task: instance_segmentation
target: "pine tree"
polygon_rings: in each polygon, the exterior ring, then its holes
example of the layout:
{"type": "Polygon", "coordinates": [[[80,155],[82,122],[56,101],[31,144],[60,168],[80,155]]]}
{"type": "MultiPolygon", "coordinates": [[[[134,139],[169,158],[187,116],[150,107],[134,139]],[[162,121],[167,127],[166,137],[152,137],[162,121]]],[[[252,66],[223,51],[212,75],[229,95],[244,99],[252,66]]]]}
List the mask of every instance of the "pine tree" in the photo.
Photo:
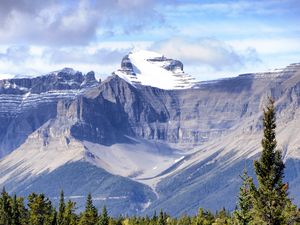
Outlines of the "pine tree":
{"type": "Polygon", "coordinates": [[[230,215],[229,211],[227,211],[223,206],[222,210],[216,212],[216,214],[214,223],[211,224],[213,225],[219,225],[232,224],[231,222],[230,215]]]}
{"type": "Polygon", "coordinates": [[[57,212],[54,207],[52,210],[51,220],[50,218],[50,224],[53,225],[58,225],[57,220],[57,212]]]}
{"type": "Polygon", "coordinates": [[[19,220],[21,225],[27,225],[28,223],[28,211],[24,204],[24,198],[22,197],[17,197],[16,202],[17,200],[17,204],[19,215],[19,220]]]}
{"type": "Polygon", "coordinates": [[[253,206],[252,203],[252,197],[250,191],[250,182],[251,182],[250,178],[247,173],[247,171],[245,168],[241,177],[241,178],[243,182],[241,187],[240,188],[238,203],[237,208],[234,213],[235,221],[236,219],[237,224],[241,225],[245,225],[249,224],[252,219],[251,212],[253,206]]]}
{"type": "Polygon", "coordinates": [[[275,131],[276,125],[276,121],[274,103],[273,99],[269,99],[269,102],[264,111],[263,125],[264,129],[264,136],[262,140],[262,153],[259,160],[254,162],[255,171],[258,181],[258,185],[257,189],[253,183],[251,185],[251,192],[253,195],[253,204],[255,217],[254,219],[257,224],[277,225],[286,224],[286,219],[284,215],[285,206],[291,201],[287,198],[288,192],[288,185],[283,183],[284,171],[284,164],[282,160],[281,152],[276,149],[277,144],[275,131]]]}
{"type": "Polygon", "coordinates": [[[156,222],[158,218],[157,216],[156,209],[154,212],[151,220],[156,222]]]}
{"type": "Polygon", "coordinates": [[[76,225],[77,223],[77,215],[75,213],[75,208],[76,204],[70,200],[69,200],[66,205],[64,216],[65,222],[66,225],[76,225]]]}
{"type": "Polygon", "coordinates": [[[15,193],[12,200],[12,223],[10,224],[15,225],[21,225],[21,217],[19,208],[17,198],[15,193]]]}
{"type": "MultiPolygon", "coordinates": [[[[116,220],[115,225],[122,225],[123,223],[121,222],[125,219],[123,217],[119,216],[116,220]]],[[[148,225],[149,223],[149,219],[146,215],[146,219],[148,225]]]]}
{"type": "Polygon", "coordinates": [[[159,215],[157,224],[160,225],[166,225],[166,219],[164,214],[161,208],[159,215]]]}
{"type": "Polygon", "coordinates": [[[185,215],[184,215],[180,217],[178,221],[178,225],[180,224],[181,225],[191,225],[191,218],[189,216],[185,215]]]}
{"type": "Polygon", "coordinates": [[[44,194],[37,194],[33,193],[28,196],[29,217],[28,221],[30,225],[38,225],[51,224],[53,214],[51,201],[47,198],[46,198],[44,194]]]}
{"type": "Polygon", "coordinates": [[[90,195],[89,193],[87,197],[85,210],[82,214],[79,223],[79,225],[94,225],[97,223],[98,213],[97,215],[97,210],[93,204],[92,199],[91,193],[90,195]]]}
{"type": "Polygon", "coordinates": [[[108,225],[109,223],[109,219],[106,207],[104,206],[102,210],[102,212],[99,219],[98,225],[108,225]]]}
{"type": "Polygon", "coordinates": [[[12,213],[11,202],[11,198],[7,192],[6,191],[4,187],[1,194],[0,203],[0,207],[1,205],[0,212],[0,224],[3,225],[11,225],[12,221],[12,213]]]}
{"type": "Polygon", "coordinates": [[[57,225],[67,225],[64,221],[65,206],[64,195],[63,189],[60,194],[59,209],[58,208],[57,221],[57,225]]]}
{"type": "Polygon", "coordinates": [[[203,208],[199,208],[197,216],[194,219],[194,223],[192,224],[199,225],[208,225],[213,223],[214,219],[214,215],[209,211],[204,210],[203,208]]]}

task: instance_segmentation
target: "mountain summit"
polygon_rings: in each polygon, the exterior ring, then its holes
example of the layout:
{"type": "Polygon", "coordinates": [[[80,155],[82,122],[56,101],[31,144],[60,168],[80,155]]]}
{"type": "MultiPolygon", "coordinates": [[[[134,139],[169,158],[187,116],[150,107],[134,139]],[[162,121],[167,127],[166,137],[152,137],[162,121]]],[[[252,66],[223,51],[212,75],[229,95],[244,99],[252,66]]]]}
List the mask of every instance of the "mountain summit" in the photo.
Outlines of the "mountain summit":
{"type": "Polygon", "coordinates": [[[244,74],[236,77],[194,84],[194,80],[184,73],[182,63],[155,53],[141,51],[124,56],[120,70],[102,82],[96,80],[93,71],[86,74],[67,68],[34,78],[9,79],[0,81],[0,188],[4,186],[10,192],[25,196],[32,192],[43,192],[54,202],[58,200],[60,190],[64,190],[66,198],[75,200],[79,210],[84,208],[86,194],[92,193],[97,207],[108,206],[112,215],[127,214],[150,214],[162,208],[173,215],[178,216],[187,212],[193,214],[201,207],[215,210],[224,206],[229,210],[234,209],[241,180],[238,176],[247,164],[250,175],[253,162],[259,156],[261,148],[260,143],[262,132],[262,108],[269,95],[276,100],[278,148],[282,149],[286,167],[286,180],[291,185],[290,192],[296,203],[300,205],[300,137],[300,64],[292,64],[284,69],[273,72],[244,74]],[[184,79],[192,79],[185,83],[184,79]]]}
{"type": "Polygon", "coordinates": [[[178,60],[168,58],[161,54],[155,52],[142,50],[137,51],[131,52],[127,55],[123,57],[121,64],[121,68],[113,73],[113,74],[117,75],[128,82],[134,85],[143,85],[161,88],[162,89],[186,89],[192,87],[196,79],[187,74],[183,70],[183,63],[178,60]]]}

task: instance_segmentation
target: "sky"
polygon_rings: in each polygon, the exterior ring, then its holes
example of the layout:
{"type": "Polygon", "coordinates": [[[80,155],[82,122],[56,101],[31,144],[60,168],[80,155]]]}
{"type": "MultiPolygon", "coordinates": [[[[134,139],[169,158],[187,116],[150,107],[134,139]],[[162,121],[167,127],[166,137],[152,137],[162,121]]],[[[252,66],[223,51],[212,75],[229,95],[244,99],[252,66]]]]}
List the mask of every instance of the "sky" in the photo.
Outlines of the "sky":
{"type": "Polygon", "coordinates": [[[284,67],[291,63],[300,62],[300,0],[236,0],[139,0],[49,0],[45,1],[35,0],[0,0],[0,79],[10,75],[40,75],[67,67],[71,67],[84,73],[92,70],[103,79],[119,68],[122,57],[132,51],[143,49],[159,52],[170,58],[177,59],[183,62],[185,71],[199,80],[208,80],[226,77],[236,76],[243,73],[265,71],[272,69],[284,67]]]}

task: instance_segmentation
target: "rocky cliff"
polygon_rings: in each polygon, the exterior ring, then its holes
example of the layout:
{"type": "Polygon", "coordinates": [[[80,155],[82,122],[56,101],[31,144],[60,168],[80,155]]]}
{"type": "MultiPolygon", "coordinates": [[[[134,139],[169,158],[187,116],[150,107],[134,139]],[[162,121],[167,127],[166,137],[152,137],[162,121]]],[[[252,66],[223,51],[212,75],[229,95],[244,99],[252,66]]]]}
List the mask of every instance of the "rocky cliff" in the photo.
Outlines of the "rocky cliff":
{"type": "MultiPolygon", "coordinates": [[[[132,84],[116,75],[112,76],[101,82],[96,81],[92,72],[85,75],[70,69],[66,69],[39,77],[33,78],[4,80],[0,81],[0,147],[1,151],[0,172],[0,184],[12,192],[27,194],[33,191],[44,191],[54,199],[58,196],[60,189],[64,189],[67,197],[76,198],[80,207],[84,202],[83,196],[90,192],[94,195],[98,206],[107,205],[114,208],[113,214],[126,213],[135,214],[147,213],[163,208],[177,215],[187,212],[194,213],[200,206],[217,209],[223,206],[233,210],[236,201],[235,197],[240,183],[239,174],[246,163],[251,171],[251,163],[259,155],[262,124],[262,109],[268,96],[275,98],[278,118],[278,140],[288,166],[286,176],[292,185],[291,193],[299,204],[300,170],[300,140],[298,136],[300,115],[300,64],[294,64],[282,70],[268,73],[246,74],[231,78],[197,83],[193,87],[176,90],[167,90],[149,86],[132,84]],[[46,187],[49,181],[51,188],[46,187]],[[76,182],[76,187],[71,185],[76,182]]],[[[171,70],[183,69],[181,64],[172,60],[164,69],[171,70]]],[[[129,69],[129,63],[125,57],[121,65],[129,69]]]]}

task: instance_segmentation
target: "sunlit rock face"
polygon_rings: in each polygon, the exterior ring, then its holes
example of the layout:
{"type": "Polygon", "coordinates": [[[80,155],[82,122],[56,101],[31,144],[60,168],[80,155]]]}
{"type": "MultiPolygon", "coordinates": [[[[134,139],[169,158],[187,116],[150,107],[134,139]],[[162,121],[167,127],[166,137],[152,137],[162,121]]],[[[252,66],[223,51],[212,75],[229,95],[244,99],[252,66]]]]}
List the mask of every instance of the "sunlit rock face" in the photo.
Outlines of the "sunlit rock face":
{"type": "Polygon", "coordinates": [[[84,196],[90,192],[96,197],[96,206],[108,205],[115,216],[121,213],[136,214],[151,213],[162,208],[174,215],[179,215],[186,212],[195,213],[199,206],[215,210],[224,206],[229,209],[234,209],[237,194],[240,183],[239,174],[246,164],[249,168],[249,174],[253,173],[252,162],[259,156],[262,131],[262,110],[269,96],[276,99],[278,148],[282,150],[284,158],[287,163],[286,178],[290,184],[292,197],[299,203],[300,133],[300,64],[292,64],[284,69],[265,73],[246,74],[235,77],[206,82],[189,82],[187,86],[181,87],[175,86],[183,81],[177,75],[184,73],[182,63],[155,53],[130,53],[122,59],[121,68],[103,82],[96,81],[93,71],[86,74],[70,69],[66,69],[34,78],[0,80],[0,185],[6,187],[8,191],[26,195],[32,191],[43,191],[55,201],[63,188],[66,195],[78,202],[79,208],[84,206],[84,196]],[[158,87],[166,83],[159,83],[155,72],[170,79],[170,86],[158,87]],[[152,78],[151,83],[147,83],[147,75],[152,78]],[[76,179],[76,187],[71,185],[76,179]],[[147,68],[154,69],[145,72],[147,68]]]}

